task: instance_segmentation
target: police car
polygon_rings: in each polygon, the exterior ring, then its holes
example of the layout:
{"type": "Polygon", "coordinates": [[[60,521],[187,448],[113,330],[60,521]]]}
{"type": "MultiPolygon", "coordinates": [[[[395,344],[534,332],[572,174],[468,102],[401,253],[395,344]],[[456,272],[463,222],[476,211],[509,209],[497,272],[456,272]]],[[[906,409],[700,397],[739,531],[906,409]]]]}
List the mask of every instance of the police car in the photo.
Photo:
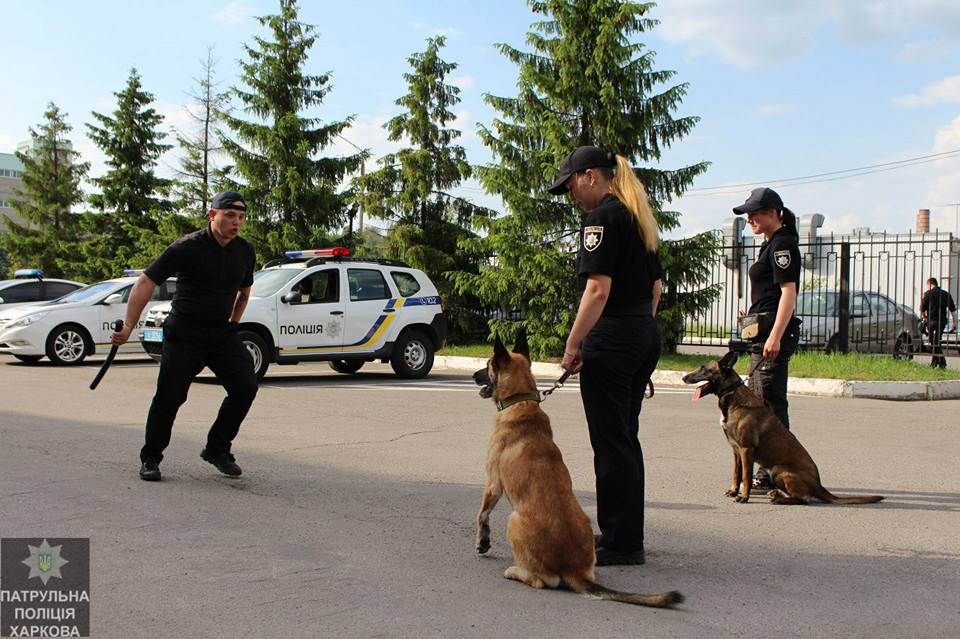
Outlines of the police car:
{"type": "MultiPolygon", "coordinates": [[[[80,364],[88,355],[109,350],[112,322],[125,317],[128,297],[140,271],[124,271],[124,277],[104,281],[84,287],[52,301],[24,306],[0,312],[0,353],[7,353],[24,362],[34,363],[46,356],[55,364],[64,365],[80,364]]],[[[171,280],[156,289],[147,309],[173,297],[176,282],[171,280]]],[[[140,352],[135,341],[132,346],[121,347],[120,352],[140,352]]]]}
{"type": "MultiPolygon", "coordinates": [[[[349,258],[349,249],[339,248],[287,252],[285,257],[269,262],[255,276],[250,298],[240,325],[240,337],[250,352],[258,378],[263,377],[271,363],[294,364],[303,361],[329,361],[332,368],[341,373],[354,374],[368,361],[390,362],[397,375],[406,378],[423,378],[432,369],[435,351],[443,347],[448,332],[440,295],[426,274],[399,261],[349,258]]],[[[157,360],[162,350],[162,324],[170,310],[170,304],[155,308],[147,315],[141,337],[143,348],[157,360]]]]}
{"type": "Polygon", "coordinates": [[[56,299],[85,286],[83,283],[61,279],[45,279],[40,269],[20,269],[14,272],[14,279],[0,280],[0,310],[5,310],[15,307],[56,299]]]}

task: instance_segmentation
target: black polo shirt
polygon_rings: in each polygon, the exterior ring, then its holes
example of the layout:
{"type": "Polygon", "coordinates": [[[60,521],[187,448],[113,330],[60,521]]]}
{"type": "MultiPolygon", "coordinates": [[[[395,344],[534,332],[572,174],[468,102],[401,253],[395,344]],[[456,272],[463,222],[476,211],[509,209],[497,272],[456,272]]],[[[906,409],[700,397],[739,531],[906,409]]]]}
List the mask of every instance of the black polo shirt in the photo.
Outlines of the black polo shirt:
{"type": "Polygon", "coordinates": [[[580,244],[577,258],[578,292],[581,298],[590,274],[603,274],[611,277],[611,290],[602,314],[605,317],[626,317],[649,314],[654,282],[664,276],[657,253],[648,251],[639,232],[632,214],[613,194],[606,194],[601,201],[585,218],[580,235],[580,244]]]}
{"type": "Polygon", "coordinates": [[[939,287],[934,287],[925,292],[922,298],[921,305],[921,311],[926,312],[928,321],[943,327],[947,323],[948,311],[955,312],[956,306],[950,293],[939,287]]]}
{"type": "Polygon", "coordinates": [[[794,282],[799,290],[801,259],[797,240],[786,227],[780,227],[770,239],[762,243],[756,262],[748,269],[751,285],[751,303],[749,313],[776,312],[781,298],[781,283],[794,282]]]}
{"type": "Polygon", "coordinates": [[[209,226],[180,238],[171,244],[144,272],[157,286],[173,275],[178,277],[171,315],[197,326],[214,326],[228,322],[234,307],[238,290],[252,285],[255,262],[255,251],[244,238],[237,237],[224,246],[219,245],[209,226]]]}

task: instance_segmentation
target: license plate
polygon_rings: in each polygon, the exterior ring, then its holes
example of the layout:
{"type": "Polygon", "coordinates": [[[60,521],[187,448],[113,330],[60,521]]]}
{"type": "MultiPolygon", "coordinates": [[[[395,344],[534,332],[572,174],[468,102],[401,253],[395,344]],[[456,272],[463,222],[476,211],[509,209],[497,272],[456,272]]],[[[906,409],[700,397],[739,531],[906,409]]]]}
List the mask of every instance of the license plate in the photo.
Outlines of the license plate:
{"type": "Polygon", "coordinates": [[[163,342],[163,330],[155,328],[147,328],[143,330],[142,337],[143,341],[156,342],[163,342]]]}

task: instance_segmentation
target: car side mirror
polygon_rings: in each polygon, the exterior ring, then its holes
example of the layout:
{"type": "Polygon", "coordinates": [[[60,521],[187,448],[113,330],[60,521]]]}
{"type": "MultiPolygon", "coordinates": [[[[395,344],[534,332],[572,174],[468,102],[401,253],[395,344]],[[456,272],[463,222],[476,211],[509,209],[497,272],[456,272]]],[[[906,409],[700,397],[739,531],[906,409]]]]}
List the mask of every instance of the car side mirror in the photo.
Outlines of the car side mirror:
{"type": "Polygon", "coordinates": [[[300,303],[301,299],[301,294],[296,291],[291,291],[281,297],[281,301],[285,303],[294,305],[300,303]]]}
{"type": "Polygon", "coordinates": [[[4,300],[1,296],[0,298],[0,304],[3,304],[4,302],[4,300]]]}
{"type": "Polygon", "coordinates": [[[116,304],[121,302],[123,298],[122,294],[118,293],[115,293],[110,295],[104,299],[103,303],[107,305],[111,305],[116,304]]]}

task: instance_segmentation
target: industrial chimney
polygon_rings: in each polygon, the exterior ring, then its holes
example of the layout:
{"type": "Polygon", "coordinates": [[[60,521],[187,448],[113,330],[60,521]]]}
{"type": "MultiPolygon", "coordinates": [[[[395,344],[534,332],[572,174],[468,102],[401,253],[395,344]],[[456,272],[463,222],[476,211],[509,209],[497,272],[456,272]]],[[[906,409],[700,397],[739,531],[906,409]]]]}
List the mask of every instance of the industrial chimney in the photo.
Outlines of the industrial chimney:
{"type": "Polygon", "coordinates": [[[917,232],[921,234],[930,233],[929,229],[930,213],[929,209],[919,209],[917,217],[917,232]]]}

